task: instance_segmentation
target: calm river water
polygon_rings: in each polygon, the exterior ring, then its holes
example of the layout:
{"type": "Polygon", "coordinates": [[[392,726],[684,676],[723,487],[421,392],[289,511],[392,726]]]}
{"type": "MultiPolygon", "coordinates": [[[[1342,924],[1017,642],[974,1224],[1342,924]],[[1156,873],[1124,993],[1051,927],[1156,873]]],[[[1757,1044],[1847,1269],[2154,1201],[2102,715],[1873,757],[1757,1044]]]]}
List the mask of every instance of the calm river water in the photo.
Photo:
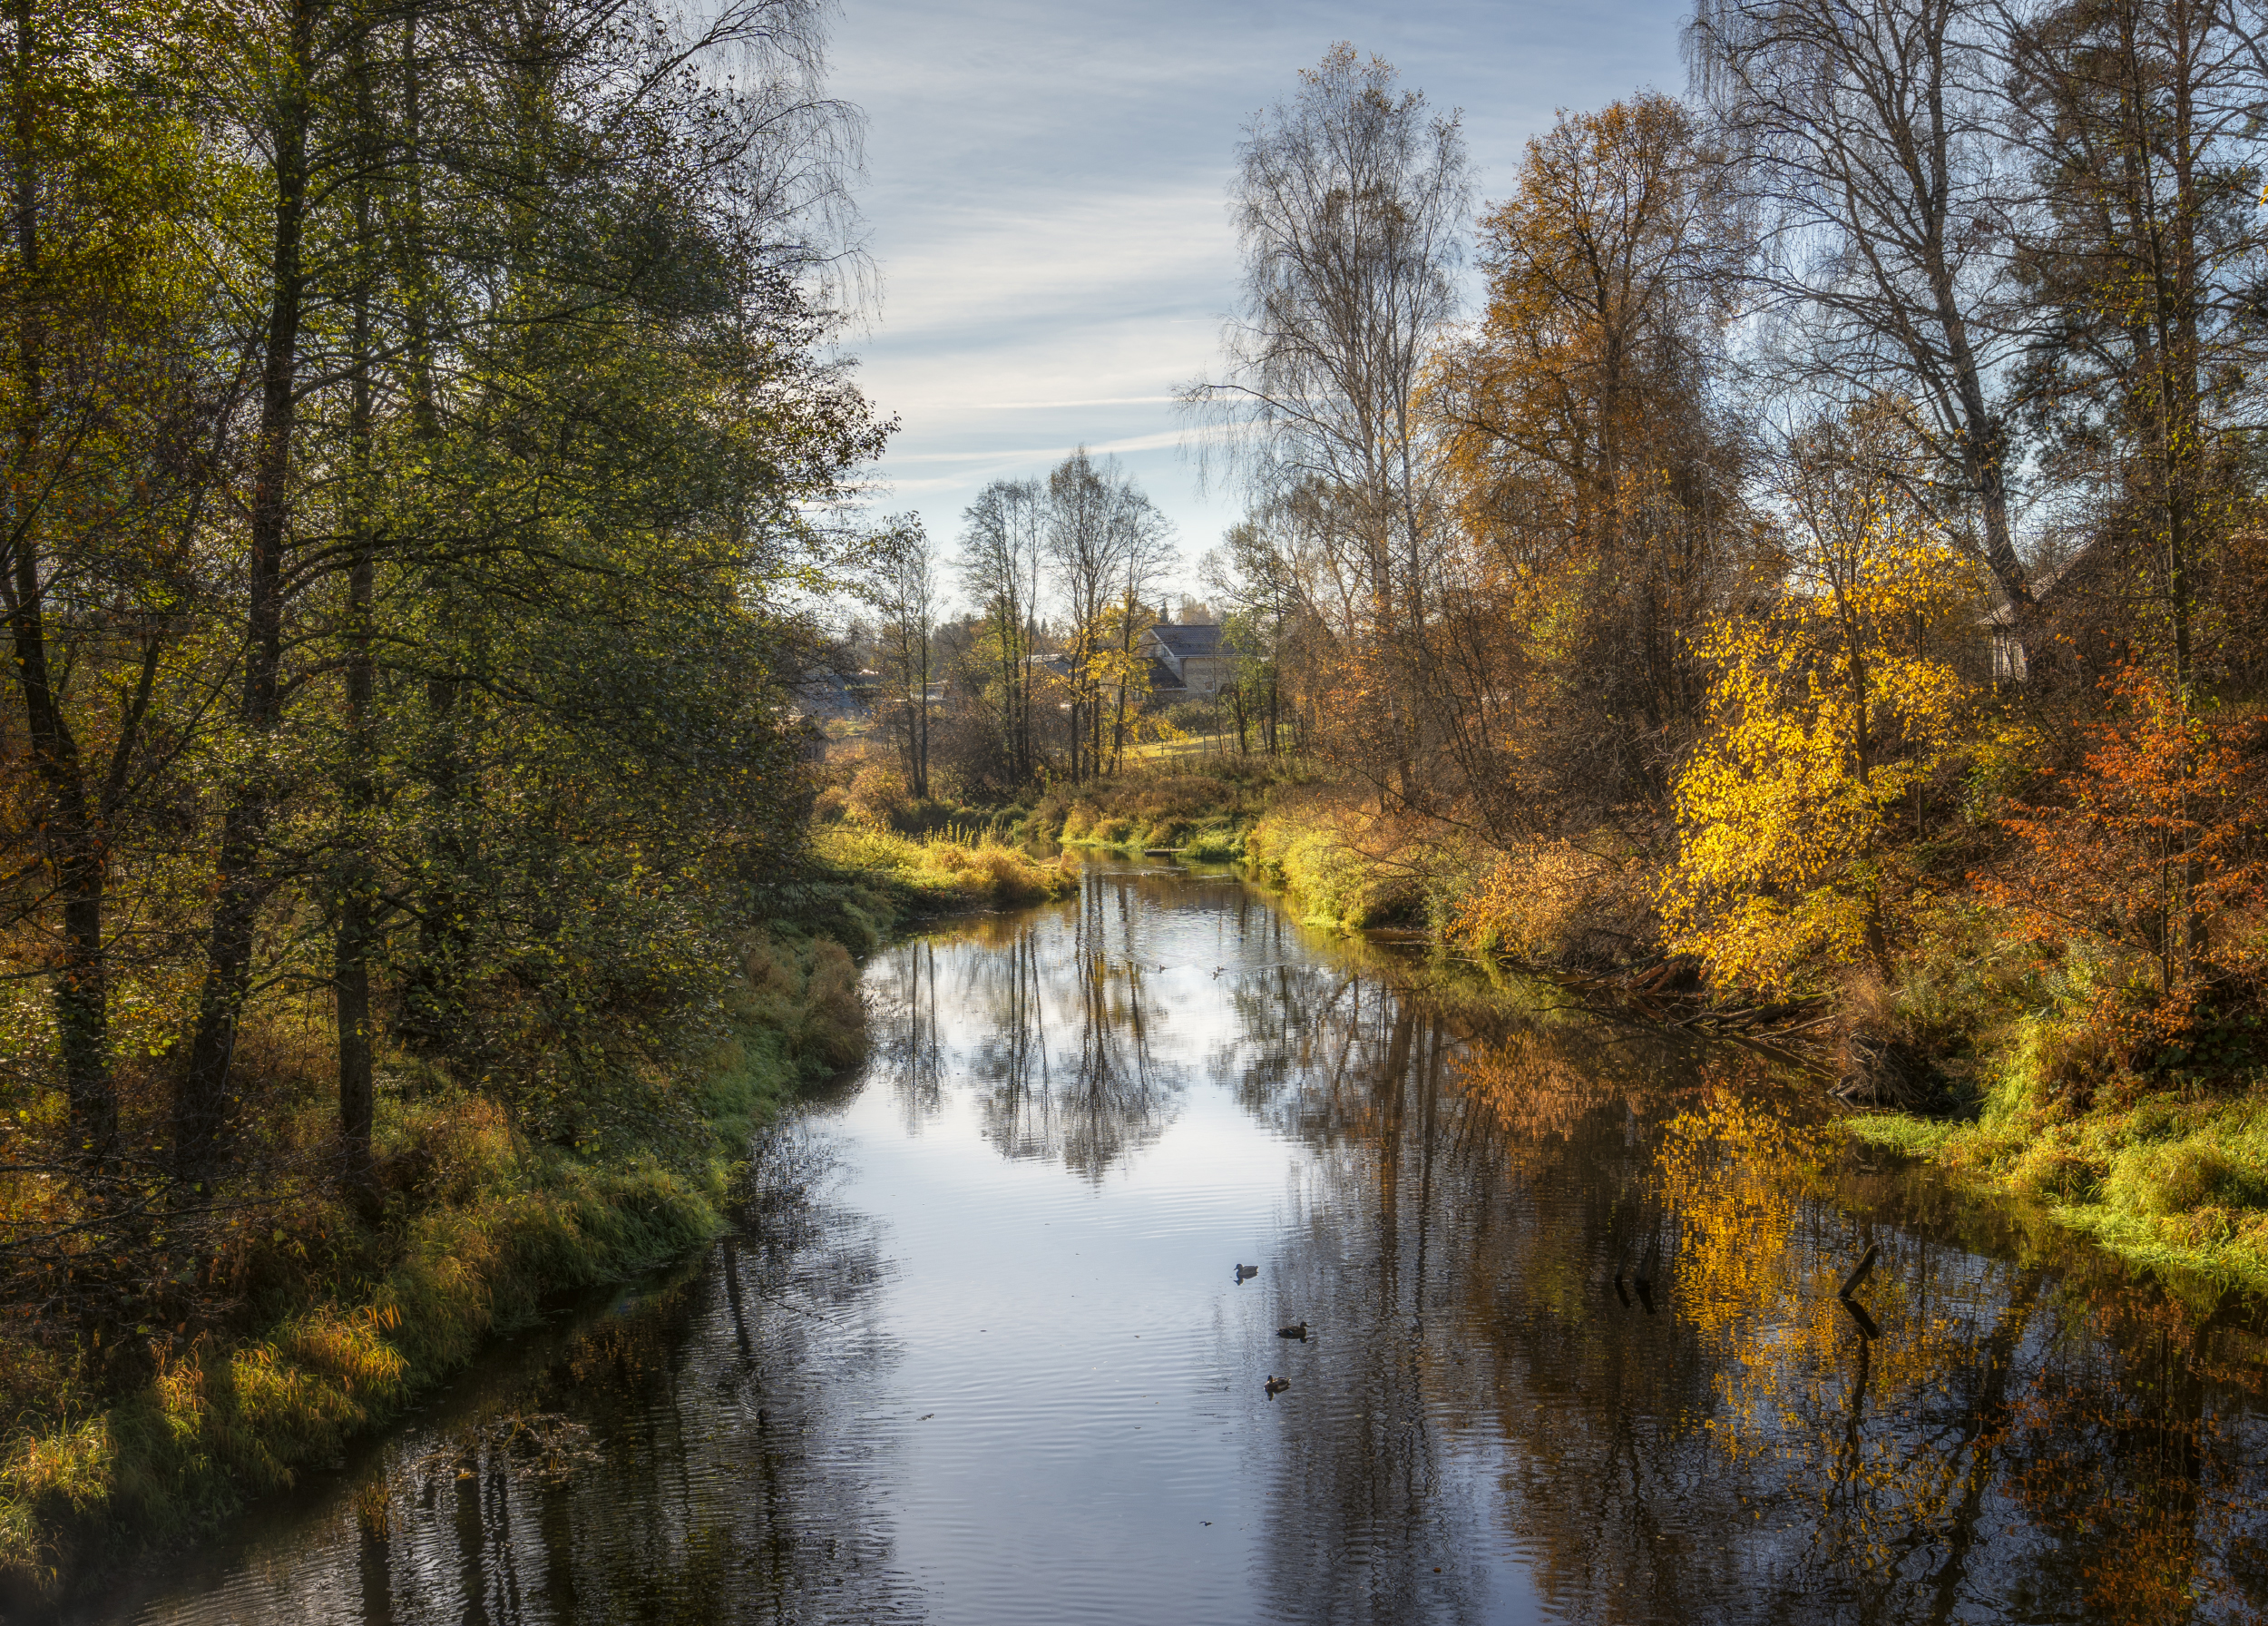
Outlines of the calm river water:
{"type": "Polygon", "coordinates": [[[868,1067],[762,1148],[739,1230],[699,1262],[513,1342],[438,1403],[183,1567],[139,1578],[98,1617],[148,1622],[1155,1622],[2241,1620],[2268,1612],[2268,1441],[2260,1309],[2192,1288],[2176,1297],[2024,1221],[1839,1149],[1816,1129],[1815,1090],[1773,1082],[1751,1059],[1549,1008],[1489,1014],[1403,987],[1389,955],[1308,937],[1234,878],[1118,864],[1093,867],[1077,901],[955,926],[879,955],[866,975],[877,1043],[868,1067]],[[1835,1288],[1870,1243],[1882,1250],[1852,1312],[1835,1288]]]}

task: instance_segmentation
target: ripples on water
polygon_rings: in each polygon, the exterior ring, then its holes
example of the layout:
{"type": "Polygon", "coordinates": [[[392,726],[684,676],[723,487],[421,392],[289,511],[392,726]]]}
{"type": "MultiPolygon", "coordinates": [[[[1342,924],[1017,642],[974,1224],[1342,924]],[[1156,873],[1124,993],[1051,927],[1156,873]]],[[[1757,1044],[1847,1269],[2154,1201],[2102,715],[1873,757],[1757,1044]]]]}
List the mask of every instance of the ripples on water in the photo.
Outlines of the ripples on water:
{"type": "Polygon", "coordinates": [[[503,1349],[440,1406],[104,1616],[153,1622],[1243,1621],[2244,1620],[2268,1610],[2260,1312],[2238,1299],[2169,1293],[1915,1176],[1856,1161],[1819,1132],[1803,1091],[1775,1086],[1747,1063],[1542,1007],[1519,1017],[1399,992],[1391,963],[1309,939],[1234,881],[1103,867],[1075,903],[945,930],[878,955],[866,978],[878,1042],[864,1073],[760,1149],[741,1226],[702,1261],[503,1349]],[[1834,1298],[1841,1277],[1870,1241],[1882,1253],[1860,1298],[1877,1340],[1834,1298]]]}

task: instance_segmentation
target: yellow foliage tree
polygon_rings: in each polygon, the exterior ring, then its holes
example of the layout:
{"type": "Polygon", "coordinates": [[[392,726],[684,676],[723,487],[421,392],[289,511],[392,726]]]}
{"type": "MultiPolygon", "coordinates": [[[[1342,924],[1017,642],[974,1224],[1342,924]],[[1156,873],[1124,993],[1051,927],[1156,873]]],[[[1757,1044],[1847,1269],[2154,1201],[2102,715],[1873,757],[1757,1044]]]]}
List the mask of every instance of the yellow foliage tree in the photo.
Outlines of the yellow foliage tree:
{"type": "Polygon", "coordinates": [[[1888,837],[1901,817],[1919,818],[1923,786],[1960,740],[1977,696],[1960,662],[1983,602],[1983,578],[1969,558],[1912,507],[1887,416],[1862,415],[1849,422],[1817,426],[1794,443],[1784,482],[1789,553],[1786,588],[1765,616],[1719,621],[1696,642],[1714,669],[1707,733],[1674,785],[1680,847],[1659,894],[1673,950],[1702,957],[1716,981],[1784,993],[1809,971],[1869,960],[1886,970],[1901,921],[1911,913],[1917,883],[1888,837]]]}

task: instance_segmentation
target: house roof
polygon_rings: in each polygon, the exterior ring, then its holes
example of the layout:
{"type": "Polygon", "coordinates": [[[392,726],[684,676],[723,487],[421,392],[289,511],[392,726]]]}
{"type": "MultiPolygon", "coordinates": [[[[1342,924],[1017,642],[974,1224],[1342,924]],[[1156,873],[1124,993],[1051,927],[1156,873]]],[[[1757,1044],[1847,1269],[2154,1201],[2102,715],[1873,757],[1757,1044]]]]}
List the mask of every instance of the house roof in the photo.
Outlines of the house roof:
{"type": "Polygon", "coordinates": [[[1149,633],[1177,657],[1204,657],[1235,651],[1224,649],[1223,628],[1216,622],[1158,622],[1149,628],[1149,633]]]}

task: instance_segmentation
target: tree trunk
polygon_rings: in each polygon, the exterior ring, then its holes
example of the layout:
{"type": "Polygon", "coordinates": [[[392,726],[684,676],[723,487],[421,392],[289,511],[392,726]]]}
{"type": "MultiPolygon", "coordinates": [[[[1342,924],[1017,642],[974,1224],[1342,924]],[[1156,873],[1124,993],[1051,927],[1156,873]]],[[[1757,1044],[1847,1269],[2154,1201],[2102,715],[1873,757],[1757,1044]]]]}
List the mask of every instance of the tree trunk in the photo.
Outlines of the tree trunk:
{"type": "Polygon", "coordinates": [[[89,792],[77,742],[64,712],[59,681],[51,665],[38,539],[44,498],[36,467],[45,406],[46,336],[40,311],[42,267],[36,94],[34,64],[37,45],[34,0],[16,0],[14,20],[13,108],[15,237],[21,292],[17,334],[16,473],[10,495],[13,569],[6,589],[15,672],[41,794],[39,816],[48,866],[61,906],[64,933],[53,995],[68,1108],[82,1153],[98,1159],[106,1155],[115,1133],[116,1115],[107,1043],[107,968],[103,933],[107,855],[101,814],[89,792]]]}
{"type": "Polygon", "coordinates": [[[362,1178],[370,1169],[374,1120],[374,1042],[371,990],[372,905],[376,881],[368,823],[375,802],[374,782],[372,612],[376,544],[371,515],[372,420],[370,302],[374,267],[372,203],[369,189],[376,122],[369,84],[366,42],[357,42],[354,64],[357,122],[363,140],[354,200],[357,260],[350,341],[354,375],[351,388],[349,435],[355,509],[347,609],[345,847],[334,948],[340,1159],[350,1180],[362,1178]]]}
{"type": "Polygon", "coordinates": [[[288,526],[288,489],[297,419],[298,347],[305,284],[301,251],[308,182],[308,75],[312,68],[317,0],[293,0],[288,55],[273,115],[273,172],[277,190],[271,251],[271,302],[262,359],[261,406],[249,519],[242,685],[237,716],[252,746],[251,759],[225,817],[215,880],[215,903],[196,1028],[176,1105],[176,1154],[190,1167],[210,1160],[228,1117],[230,1072],[249,982],[257,919],[269,886],[260,857],[270,811],[274,769],[266,753],[279,720],[284,552],[288,526]]]}

